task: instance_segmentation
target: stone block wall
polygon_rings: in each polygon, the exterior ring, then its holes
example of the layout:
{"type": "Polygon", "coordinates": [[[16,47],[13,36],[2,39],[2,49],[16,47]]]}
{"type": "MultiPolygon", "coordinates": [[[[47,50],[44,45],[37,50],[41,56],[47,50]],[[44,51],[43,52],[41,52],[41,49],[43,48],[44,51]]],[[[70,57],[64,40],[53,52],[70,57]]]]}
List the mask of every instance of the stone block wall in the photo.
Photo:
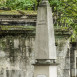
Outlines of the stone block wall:
{"type": "Polygon", "coordinates": [[[34,37],[29,37],[22,35],[18,35],[20,36],[9,36],[1,37],[0,40],[0,77],[32,77],[33,75],[33,68],[32,64],[34,63],[34,49],[33,51],[34,47],[34,39],[35,41],[34,37]]]}
{"type": "MultiPolygon", "coordinates": [[[[35,45],[35,37],[31,36],[21,35],[17,35],[19,36],[9,36],[1,37],[0,40],[0,77],[33,77],[33,73],[34,69],[33,65],[32,65],[35,61],[34,57],[35,55],[34,49],[35,45]]],[[[56,49],[57,51],[57,63],[59,63],[58,68],[58,77],[70,77],[71,73],[70,72],[70,48],[69,39],[59,38],[56,39],[57,43],[56,49]]]]}
{"type": "Polygon", "coordinates": [[[69,39],[61,38],[59,38],[55,41],[57,41],[57,47],[56,45],[57,53],[57,62],[59,63],[58,68],[58,77],[70,77],[70,49],[69,51],[70,48],[69,43],[69,39]]]}

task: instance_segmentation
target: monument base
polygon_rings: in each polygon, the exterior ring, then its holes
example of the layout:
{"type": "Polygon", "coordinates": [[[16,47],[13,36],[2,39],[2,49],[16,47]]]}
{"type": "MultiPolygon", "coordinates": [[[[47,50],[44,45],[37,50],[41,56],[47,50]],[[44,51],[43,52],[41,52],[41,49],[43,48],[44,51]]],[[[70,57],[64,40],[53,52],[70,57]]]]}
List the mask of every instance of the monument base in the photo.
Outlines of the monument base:
{"type": "Polygon", "coordinates": [[[56,60],[47,60],[39,59],[41,60],[38,59],[36,63],[34,65],[34,77],[57,77],[57,66],[58,64],[54,61],[56,60]]]}

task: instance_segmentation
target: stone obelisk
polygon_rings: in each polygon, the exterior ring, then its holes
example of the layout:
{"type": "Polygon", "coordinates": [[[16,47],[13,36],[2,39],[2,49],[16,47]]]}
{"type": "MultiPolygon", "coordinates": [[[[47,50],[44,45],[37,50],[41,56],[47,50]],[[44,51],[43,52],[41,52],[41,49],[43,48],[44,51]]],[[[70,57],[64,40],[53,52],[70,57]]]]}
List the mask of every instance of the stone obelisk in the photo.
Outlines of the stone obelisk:
{"type": "Polygon", "coordinates": [[[39,6],[38,9],[37,19],[36,34],[36,41],[35,46],[36,44],[35,48],[36,56],[36,63],[33,65],[35,65],[34,70],[34,77],[57,77],[57,69],[56,58],[57,60],[56,53],[55,41],[54,32],[53,21],[51,8],[49,4],[48,0],[42,0],[42,1],[39,6]]]}

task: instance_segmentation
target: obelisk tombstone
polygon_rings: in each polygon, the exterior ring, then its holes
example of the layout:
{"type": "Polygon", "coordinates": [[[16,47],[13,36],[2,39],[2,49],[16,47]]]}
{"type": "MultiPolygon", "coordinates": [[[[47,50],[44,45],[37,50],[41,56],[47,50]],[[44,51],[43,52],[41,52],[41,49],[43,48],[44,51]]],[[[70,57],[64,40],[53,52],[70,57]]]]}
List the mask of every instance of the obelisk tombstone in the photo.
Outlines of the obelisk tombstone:
{"type": "Polygon", "coordinates": [[[35,65],[34,70],[34,77],[57,77],[57,69],[56,58],[57,60],[56,53],[55,41],[54,32],[53,21],[51,8],[49,4],[48,0],[42,0],[42,1],[39,6],[38,9],[37,19],[36,34],[36,41],[35,46],[36,44],[35,48],[36,58],[35,56],[36,60],[36,63],[33,65],[35,65]]]}

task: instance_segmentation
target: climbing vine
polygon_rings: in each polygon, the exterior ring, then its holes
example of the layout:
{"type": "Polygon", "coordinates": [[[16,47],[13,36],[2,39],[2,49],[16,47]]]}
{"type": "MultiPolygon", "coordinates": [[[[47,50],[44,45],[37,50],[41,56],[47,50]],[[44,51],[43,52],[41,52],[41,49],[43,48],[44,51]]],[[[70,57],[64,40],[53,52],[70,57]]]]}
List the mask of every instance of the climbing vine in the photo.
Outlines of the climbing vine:
{"type": "Polygon", "coordinates": [[[72,29],[72,33],[73,33],[72,37],[73,41],[76,40],[77,36],[77,0],[56,0],[52,1],[54,0],[49,0],[50,2],[50,6],[51,4],[54,16],[54,20],[56,22],[54,24],[55,26],[68,27],[71,29],[72,29]]]}

